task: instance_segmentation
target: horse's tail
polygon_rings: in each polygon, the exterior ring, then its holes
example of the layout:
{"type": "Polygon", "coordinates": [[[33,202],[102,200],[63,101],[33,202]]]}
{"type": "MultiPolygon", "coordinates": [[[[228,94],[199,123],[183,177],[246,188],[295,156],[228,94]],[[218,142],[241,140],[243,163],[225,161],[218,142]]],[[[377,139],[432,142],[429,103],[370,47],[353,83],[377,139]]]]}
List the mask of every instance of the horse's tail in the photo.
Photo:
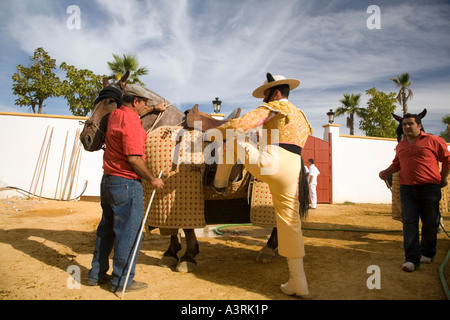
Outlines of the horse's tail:
{"type": "Polygon", "coordinates": [[[308,213],[309,205],[309,189],[308,182],[306,176],[306,172],[303,157],[301,157],[301,167],[299,181],[299,190],[298,194],[299,202],[299,213],[302,220],[306,219],[308,213]]]}

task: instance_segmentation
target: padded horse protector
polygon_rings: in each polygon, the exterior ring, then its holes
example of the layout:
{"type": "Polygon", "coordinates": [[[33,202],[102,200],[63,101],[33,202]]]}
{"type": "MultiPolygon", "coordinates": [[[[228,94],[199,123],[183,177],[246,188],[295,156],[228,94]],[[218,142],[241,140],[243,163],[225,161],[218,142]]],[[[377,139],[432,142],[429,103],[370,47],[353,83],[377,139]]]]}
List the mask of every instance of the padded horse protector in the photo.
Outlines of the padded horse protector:
{"type": "MultiPolygon", "coordinates": [[[[194,141],[202,143],[202,133],[197,131],[181,131],[183,127],[165,126],[159,128],[148,134],[145,151],[146,155],[145,164],[154,175],[158,176],[160,171],[163,170],[162,178],[165,184],[163,189],[156,191],[147,221],[149,226],[164,228],[178,228],[189,229],[205,227],[204,206],[204,197],[202,180],[204,168],[201,152],[186,152],[194,141]],[[177,147],[177,135],[184,132],[182,140],[177,147]],[[178,159],[178,163],[174,166],[173,161],[178,159]],[[185,135],[190,135],[190,139],[185,135]]],[[[153,189],[144,179],[143,183],[144,195],[144,207],[146,209],[153,189]]]]}
{"type": "Polygon", "coordinates": [[[276,217],[275,210],[273,205],[271,192],[268,184],[262,181],[253,178],[250,183],[251,187],[251,199],[250,220],[253,225],[264,227],[276,227],[276,217]]]}

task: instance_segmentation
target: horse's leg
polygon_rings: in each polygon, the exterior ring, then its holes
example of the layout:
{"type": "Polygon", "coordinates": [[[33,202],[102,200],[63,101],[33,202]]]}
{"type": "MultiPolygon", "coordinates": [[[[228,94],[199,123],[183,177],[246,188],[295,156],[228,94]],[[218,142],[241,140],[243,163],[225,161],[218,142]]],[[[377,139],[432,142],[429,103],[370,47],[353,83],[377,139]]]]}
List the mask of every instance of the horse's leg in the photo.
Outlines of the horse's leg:
{"type": "Polygon", "coordinates": [[[197,264],[195,260],[195,256],[199,253],[199,247],[197,239],[195,233],[194,229],[183,229],[185,234],[186,242],[186,251],[181,259],[179,264],[176,269],[177,271],[182,272],[192,272],[195,268],[197,264]]]}
{"type": "Polygon", "coordinates": [[[177,235],[171,235],[170,238],[170,244],[168,249],[164,252],[163,256],[159,262],[158,265],[162,267],[172,268],[176,266],[178,263],[178,258],[177,254],[181,249],[181,245],[180,241],[179,234],[175,234],[177,235]]]}
{"type": "Polygon", "coordinates": [[[268,239],[267,246],[273,250],[276,250],[278,246],[277,229],[278,228],[274,227],[271,234],[270,238],[268,239]]]}
{"type": "Polygon", "coordinates": [[[271,235],[267,242],[266,246],[263,247],[260,251],[256,259],[257,262],[270,263],[277,254],[278,241],[277,240],[277,229],[275,226],[272,231],[271,235]]]}

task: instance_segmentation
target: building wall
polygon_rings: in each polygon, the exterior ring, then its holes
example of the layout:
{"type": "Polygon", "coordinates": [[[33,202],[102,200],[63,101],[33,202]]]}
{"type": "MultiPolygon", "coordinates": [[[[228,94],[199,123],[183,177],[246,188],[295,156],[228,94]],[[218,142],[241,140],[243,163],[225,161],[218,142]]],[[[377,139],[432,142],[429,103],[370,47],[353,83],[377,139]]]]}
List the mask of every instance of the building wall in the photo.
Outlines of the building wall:
{"type": "MultiPolygon", "coordinates": [[[[83,125],[79,122],[88,119],[84,117],[69,117],[0,112],[0,189],[9,186],[23,189],[27,191],[32,187],[36,186],[36,195],[55,199],[57,184],[62,191],[66,185],[66,195],[68,195],[70,180],[66,180],[69,175],[69,163],[73,152],[77,128],[81,132],[83,125]],[[41,149],[44,144],[44,154],[50,139],[50,133],[53,128],[53,134],[49,148],[47,164],[45,169],[45,164],[38,166],[38,161],[41,149]],[[32,183],[33,175],[37,176],[37,167],[42,167],[40,178],[37,185],[32,183]],[[62,157],[67,134],[66,156],[62,157]],[[43,141],[48,127],[46,143],[43,141]],[[64,158],[64,171],[62,171],[62,164],[64,158]],[[63,180],[63,186],[57,182],[63,180]]],[[[103,150],[91,153],[82,149],[78,173],[75,174],[72,186],[72,196],[79,195],[87,182],[87,188],[84,195],[99,196],[99,188],[102,172],[102,162],[103,150]]],[[[16,192],[2,191],[0,197],[16,196],[16,192]]]]}
{"type": "MultiPolygon", "coordinates": [[[[53,127],[53,133],[45,175],[44,183],[42,188],[42,174],[35,192],[43,197],[54,198],[59,195],[62,188],[57,189],[58,178],[62,167],[64,146],[67,134],[67,141],[63,179],[64,185],[68,175],[68,167],[75,141],[77,129],[81,132],[83,125],[79,122],[87,119],[83,117],[70,117],[0,112],[0,191],[0,198],[15,195],[17,192],[5,191],[4,187],[9,186],[29,190],[35,173],[40,152],[43,144],[46,131],[49,127],[48,137],[53,127]]],[[[333,203],[341,203],[348,201],[359,203],[391,203],[391,193],[383,181],[379,179],[378,173],[389,166],[395,155],[396,140],[376,138],[339,135],[339,125],[325,125],[324,140],[332,139],[332,173],[333,203]]],[[[102,175],[102,163],[103,151],[89,152],[82,149],[79,170],[73,183],[72,194],[78,196],[82,190],[87,180],[87,187],[83,195],[98,197],[100,192],[100,183],[102,175]]]]}
{"type": "Polygon", "coordinates": [[[391,163],[395,156],[395,147],[397,144],[397,140],[389,140],[369,139],[365,137],[360,137],[338,135],[340,136],[333,137],[332,145],[333,173],[333,201],[336,203],[342,203],[348,201],[358,203],[391,203],[391,191],[387,188],[386,183],[379,178],[378,173],[388,167],[391,163]]]}
{"type": "Polygon", "coordinates": [[[332,145],[332,159],[333,203],[342,203],[348,201],[358,203],[391,203],[391,192],[387,187],[384,181],[380,179],[378,175],[380,171],[386,169],[392,162],[395,156],[395,148],[398,140],[394,139],[341,135],[339,132],[339,125],[326,125],[324,132],[324,140],[329,141],[331,135],[332,145]]]}

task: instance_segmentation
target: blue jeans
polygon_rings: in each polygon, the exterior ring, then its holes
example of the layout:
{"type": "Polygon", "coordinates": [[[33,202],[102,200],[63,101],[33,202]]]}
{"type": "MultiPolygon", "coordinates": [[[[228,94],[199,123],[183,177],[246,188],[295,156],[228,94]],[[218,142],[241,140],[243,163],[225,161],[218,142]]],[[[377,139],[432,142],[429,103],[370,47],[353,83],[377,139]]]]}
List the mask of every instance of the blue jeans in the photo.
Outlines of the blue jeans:
{"type": "Polygon", "coordinates": [[[403,230],[405,257],[405,262],[411,262],[418,266],[420,265],[420,256],[422,255],[432,259],[436,253],[437,237],[440,215],[439,204],[441,197],[441,189],[439,185],[433,184],[427,184],[425,185],[400,185],[400,194],[402,214],[403,230]],[[419,217],[422,222],[421,242],[419,239],[419,217]]]}
{"type": "Polygon", "coordinates": [[[143,192],[142,185],[140,181],[105,174],[102,179],[101,186],[101,206],[103,210],[101,221],[97,229],[97,235],[92,263],[92,268],[89,272],[89,280],[96,282],[101,281],[105,277],[109,267],[109,255],[114,247],[113,268],[111,279],[111,286],[113,290],[122,290],[128,270],[131,267],[130,275],[127,283],[127,287],[132,284],[135,272],[135,268],[137,259],[137,254],[134,260],[133,265],[129,266],[140,229],[143,217],[143,192]]]}

